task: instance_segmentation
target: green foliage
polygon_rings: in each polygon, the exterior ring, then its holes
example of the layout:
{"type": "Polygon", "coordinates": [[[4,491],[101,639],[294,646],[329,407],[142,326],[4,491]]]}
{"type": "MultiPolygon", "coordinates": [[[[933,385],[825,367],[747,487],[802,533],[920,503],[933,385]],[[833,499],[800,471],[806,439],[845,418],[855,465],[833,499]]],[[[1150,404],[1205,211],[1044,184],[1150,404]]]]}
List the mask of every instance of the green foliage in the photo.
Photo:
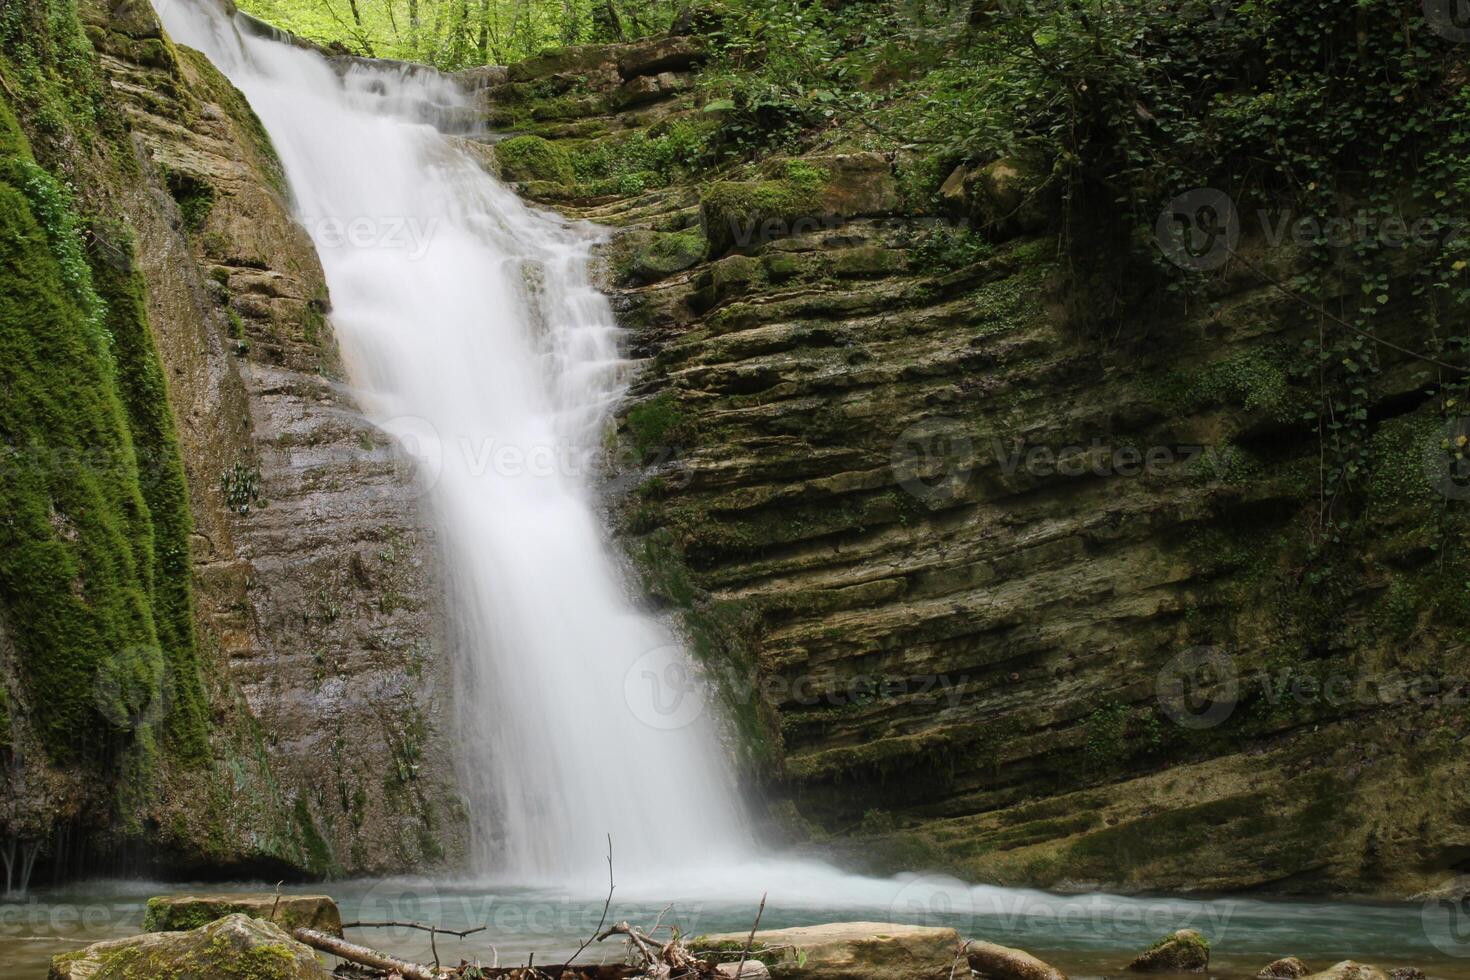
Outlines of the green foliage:
{"type": "Polygon", "coordinates": [[[574,179],[572,159],[564,148],[538,136],[526,135],[511,138],[497,143],[494,147],[502,178],[508,181],[522,182],[529,181],[548,181],[556,183],[568,183],[574,179]]]}
{"type": "MultiPolygon", "coordinates": [[[[48,754],[57,761],[113,761],[114,771],[131,774],[126,794],[147,796],[160,720],[175,751],[193,759],[205,751],[206,720],[195,652],[187,546],[189,526],[183,479],[159,367],[149,338],[129,247],[92,268],[82,251],[81,224],[65,189],[22,153],[0,160],[0,258],[9,286],[0,296],[0,385],[11,395],[0,403],[0,510],[0,599],[6,621],[27,625],[15,634],[26,708],[48,754]]],[[[12,136],[10,149],[25,150],[12,136]]]]}
{"type": "Polygon", "coordinates": [[[710,123],[679,119],[636,132],[627,138],[596,140],[579,148],[571,158],[576,179],[582,182],[611,181],[617,193],[628,197],[650,186],[660,186],[694,174],[709,158],[714,126],[710,123]]]}
{"type": "Polygon", "coordinates": [[[557,46],[629,40],[668,30],[680,8],[671,0],[637,3],[626,0],[568,0],[556,3],[526,3],[513,0],[299,0],[247,0],[239,6],[247,12],[298,35],[360,55],[423,62],[448,71],[483,64],[511,64],[557,46]]]}
{"type": "Polygon", "coordinates": [[[627,413],[626,424],[635,449],[642,459],[648,459],[660,450],[672,449],[672,444],[686,434],[687,423],[672,393],[664,392],[652,399],[634,406],[627,413]]]}

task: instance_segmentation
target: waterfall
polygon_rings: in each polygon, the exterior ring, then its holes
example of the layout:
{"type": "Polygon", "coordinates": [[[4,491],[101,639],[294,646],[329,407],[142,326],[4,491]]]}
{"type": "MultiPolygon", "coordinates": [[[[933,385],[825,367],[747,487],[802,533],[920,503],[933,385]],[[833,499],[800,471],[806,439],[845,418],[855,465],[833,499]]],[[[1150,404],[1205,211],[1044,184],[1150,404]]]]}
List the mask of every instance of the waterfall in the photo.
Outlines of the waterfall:
{"type": "Polygon", "coordinates": [[[331,293],[331,318],[354,387],[367,415],[416,457],[441,542],[446,596],[454,627],[455,748],[473,841],[472,873],[530,882],[596,881],[606,875],[607,835],[613,838],[619,868],[737,864],[749,847],[747,826],[710,719],[700,712],[671,711],[664,680],[683,660],[669,628],[637,609],[599,521],[591,473],[611,410],[623,395],[631,366],[619,355],[619,331],[606,301],[589,283],[589,255],[598,231],[528,207],[484,170],[463,143],[430,125],[439,113],[465,118],[469,101],[453,82],[429,71],[356,63],[339,70],[316,53],[246,30],[207,0],[157,0],[160,16],[174,40],[202,50],[249,99],[281,157],[299,219],[316,242],[331,293]]]}

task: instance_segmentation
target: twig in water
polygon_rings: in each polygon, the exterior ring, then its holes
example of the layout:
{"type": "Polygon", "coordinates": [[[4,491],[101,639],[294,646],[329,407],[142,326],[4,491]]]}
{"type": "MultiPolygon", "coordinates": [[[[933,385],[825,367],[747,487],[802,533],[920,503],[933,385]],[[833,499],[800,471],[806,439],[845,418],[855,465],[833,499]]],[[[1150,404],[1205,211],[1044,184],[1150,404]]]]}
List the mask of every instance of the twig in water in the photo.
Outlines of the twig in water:
{"type": "Polygon", "coordinates": [[[282,881],[278,881],[275,892],[275,900],[273,904],[269,921],[274,922],[277,909],[280,901],[281,895],[280,890],[283,883],[282,881]]]}
{"type": "Polygon", "coordinates": [[[594,941],[598,939],[606,919],[615,887],[613,873],[612,841],[610,832],[607,836],[608,844],[608,850],[609,888],[600,920],[592,933],[565,962],[565,965],[569,965],[594,941]]]}
{"type": "Polygon", "coordinates": [[[756,916],[740,958],[735,975],[736,980],[740,980],[743,975],[743,967],[753,942],[765,906],[768,893],[763,893],[756,916]]]}
{"type": "Polygon", "coordinates": [[[417,923],[393,921],[374,922],[357,921],[342,925],[343,930],[354,928],[410,928],[433,933],[441,933],[461,938],[486,930],[487,926],[482,926],[460,931],[451,930],[435,926],[428,926],[417,923]]]}

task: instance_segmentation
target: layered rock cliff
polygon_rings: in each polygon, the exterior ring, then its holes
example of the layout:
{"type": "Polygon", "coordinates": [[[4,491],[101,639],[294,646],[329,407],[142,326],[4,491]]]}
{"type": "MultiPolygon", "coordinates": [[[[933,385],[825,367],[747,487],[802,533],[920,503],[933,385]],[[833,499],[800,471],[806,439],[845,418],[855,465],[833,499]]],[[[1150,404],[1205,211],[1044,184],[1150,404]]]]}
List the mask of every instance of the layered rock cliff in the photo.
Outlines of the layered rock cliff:
{"type": "Polygon", "coordinates": [[[1362,393],[1370,450],[1351,520],[1325,513],[1317,430],[1299,421],[1313,402],[1315,309],[1282,283],[1311,270],[1303,248],[1246,235],[1237,261],[1206,282],[1197,302],[1125,310],[1103,336],[1089,327],[1055,231],[1058,203],[1030,194],[1026,166],[1014,160],[944,172],[939,208],[905,193],[923,154],[855,124],[817,134],[802,154],[720,164],[698,160],[699,135],[726,124],[730,108],[699,93],[700,39],[679,36],[630,46],[579,47],[474,77],[498,143],[501,174],[539,202],[619,229],[606,251],[608,283],[643,371],[620,418],[610,480],[620,537],[654,601],[680,615],[710,684],[690,690],[723,709],[777,834],[879,870],[928,868],[982,881],[1049,886],[1409,894],[1465,868],[1470,856],[1466,786],[1465,513],[1444,447],[1454,445],[1454,371],[1395,350],[1414,336],[1407,314],[1384,334],[1362,393]]]}
{"type": "MultiPolygon", "coordinates": [[[[445,702],[435,683],[441,664],[441,611],[435,603],[433,547],[410,468],[357,408],[345,384],[327,316],[330,301],[311,242],[293,220],[279,161],[245,100],[200,54],[172,44],[146,2],[85,4],[79,15],[66,4],[15,6],[9,15],[3,71],[7,98],[42,167],[75,188],[70,208],[85,224],[88,271],[110,319],[128,314],[137,333],[137,367],[125,362],[121,330],[111,330],[123,379],[141,371],[146,381],[120,393],[133,413],[118,452],[139,461],[115,483],[142,485],[163,566],[153,573],[153,587],[175,589],[173,629],[135,637],[102,623],[74,661],[80,751],[44,738],[58,711],[35,664],[49,641],[16,615],[33,584],[6,576],[7,795],[14,798],[6,835],[36,847],[61,875],[119,853],[118,868],[220,874],[274,870],[315,876],[430,866],[455,851],[462,827],[448,784],[448,761],[437,734],[445,702]],[[176,497],[170,513],[147,494],[160,479],[176,497]],[[118,754],[138,759],[130,785],[116,776],[118,754]]],[[[103,564],[87,531],[70,530],[72,504],[49,490],[56,548],[78,552],[81,609],[96,603],[88,578],[103,564]]],[[[44,420],[29,436],[42,451],[60,441],[44,420]]],[[[84,326],[73,316],[49,328],[62,337],[84,326]]],[[[164,623],[165,599],[153,596],[151,619],[164,623]]]]}

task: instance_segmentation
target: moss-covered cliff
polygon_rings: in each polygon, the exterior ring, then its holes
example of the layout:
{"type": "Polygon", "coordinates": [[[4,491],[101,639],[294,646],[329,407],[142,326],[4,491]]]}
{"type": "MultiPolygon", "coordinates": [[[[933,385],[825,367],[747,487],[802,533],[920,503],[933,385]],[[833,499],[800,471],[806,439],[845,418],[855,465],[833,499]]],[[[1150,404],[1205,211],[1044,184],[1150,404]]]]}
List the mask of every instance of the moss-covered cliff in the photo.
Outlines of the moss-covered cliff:
{"type": "Polygon", "coordinates": [[[7,6],[3,26],[5,246],[4,546],[0,564],[4,842],[61,874],[149,868],[162,872],[327,874],[424,867],[455,848],[455,815],[441,804],[447,761],[434,739],[437,608],[430,600],[430,547],[407,470],[340,389],[325,286],[311,243],[291,218],[281,166],[244,98],[197,53],[172,45],[145,2],[71,4],[61,0],[7,6]]]}
{"type": "MultiPolygon", "coordinates": [[[[1457,177],[1438,168],[1435,147],[1456,138],[1465,78],[1463,55],[1406,3],[1332,10],[1310,2],[1240,10],[1233,35],[1200,18],[1151,18],[1119,51],[1145,59],[1137,78],[1087,60],[1111,43],[1105,24],[1067,48],[1054,36],[1010,37],[993,5],[975,4],[971,25],[887,35],[851,25],[898,5],[829,6],[830,63],[806,65],[808,86],[781,91],[777,48],[731,49],[745,27],[718,17],[695,34],[635,45],[571,49],[503,70],[474,73],[488,119],[514,138],[498,145],[502,173],[533,199],[621,228],[606,250],[608,280],[644,371],[620,420],[613,463],[621,537],[656,601],[681,615],[781,833],[883,869],[932,867],[980,880],[1060,886],[1409,894],[1465,868],[1470,852],[1466,738],[1466,514],[1456,472],[1463,371],[1463,239],[1445,232],[1457,177]],[[1249,218],[1218,264],[1173,252],[1169,200],[1222,181],[1249,218]],[[1001,86],[1033,124],[1074,96],[1073,127],[1037,133],[975,101],[960,68],[998,43],[997,66],[1055,75],[1057,103],[1001,86]],[[1376,217],[1431,218],[1434,241],[1411,249],[1335,246],[1311,231],[1273,239],[1272,228],[1366,205],[1376,217]],[[1330,172],[1331,187],[1277,181],[1278,151],[1298,169],[1330,172]],[[975,129],[969,151],[932,136],[946,119],[975,129]],[[1195,106],[1176,153],[1167,148],[1179,101],[1195,106]],[[1368,187],[1357,170],[1419,160],[1368,187]]],[[[816,44],[811,20],[789,30],[796,61],[816,44]]]]}

